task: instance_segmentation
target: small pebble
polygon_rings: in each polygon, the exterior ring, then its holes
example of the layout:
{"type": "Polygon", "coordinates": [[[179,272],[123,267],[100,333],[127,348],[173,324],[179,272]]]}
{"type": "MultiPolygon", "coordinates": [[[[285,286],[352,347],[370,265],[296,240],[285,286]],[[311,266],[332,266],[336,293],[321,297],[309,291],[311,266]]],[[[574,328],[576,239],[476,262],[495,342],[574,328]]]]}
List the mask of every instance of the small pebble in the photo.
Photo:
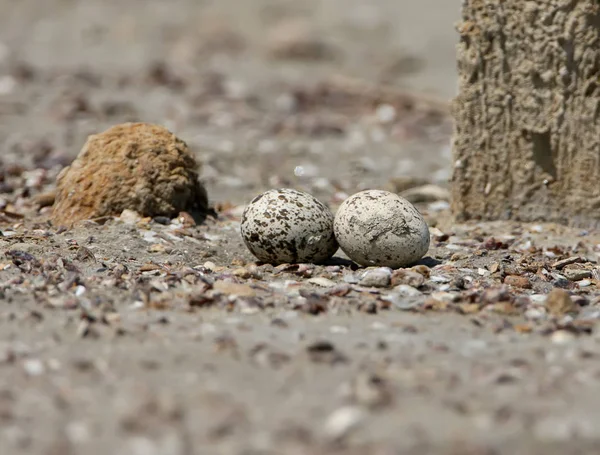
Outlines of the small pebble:
{"type": "Polygon", "coordinates": [[[564,288],[568,287],[570,283],[570,281],[564,276],[558,273],[553,272],[549,274],[553,279],[553,280],[552,284],[557,287],[564,288]]]}
{"type": "Polygon", "coordinates": [[[397,112],[394,106],[387,104],[380,104],[376,109],[375,115],[380,123],[385,124],[391,123],[396,120],[397,112]]]}
{"type": "Polygon", "coordinates": [[[326,58],[331,58],[333,50],[329,44],[320,37],[318,31],[314,29],[313,25],[310,21],[292,18],[283,20],[275,25],[268,34],[269,52],[270,56],[277,59],[308,60],[318,60],[326,58]]]}
{"type": "Polygon", "coordinates": [[[201,266],[207,270],[211,271],[215,271],[217,267],[215,263],[210,261],[207,261],[201,266]]]}
{"type": "Polygon", "coordinates": [[[579,319],[584,320],[596,320],[600,319],[600,309],[599,309],[595,307],[587,307],[582,310],[578,316],[579,319]]]}
{"type": "Polygon", "coordinates": [[[578,311],[578,307],[573,301],[570,296],[568,292],[564,290],[559,288],[554,288],[548,295],[546,299],[545,304],[546,308],[551,315],[556,316],[561,316],[569,313],[578,311]]]}
{"type": "Polygon", "coordinates": [[[419,288],[423,285],[425,281],[425,277],[421,274],[415,271],[401,269],[403,270],[395,270],[392,277],[391,285],[396,286],[402,284],[406,284],[415,288],[419,288]]]}
{"type": "Polygon", "coordinates": [[[66,425],[65,429],[65,433],[68,438],[72,443],[77,444],[81,444],[85,443],[89,440],[91,436],[91,432],[88,426],[84,422],[78,421],[73,421],[66,425]]]}
{"type": "Polygon", "coordinates": [[[440,212],[451,209],[450,208],[450,203],[446,201],[438,201],[428,204],[427,209],[431,212],[440,212]]]}
{"type": "Polygon", "coordinates": [[[128,209],[124,209],[121,213],[119,218],[123,223],[131,225],[135,224],[139,221],[140,221],[142,217],[135,211],[128,209]]]}
{"type": "Polygon", "coordinates": [[[171,218],[164,216],[156,216],[152,219],[157,223],[163,225],[170,225],[171,223],[171,218]]]}
{"type": "Polygon", "coordinates": [[[551,338],[552,343],[561,345],[570,343],[576,339],[576,336],[572,333],[568,331],[564,330],[558,330],[554,332],[553,332],[550,338],[551,338]]]}
{"type": "Polygon", "coordinates": [[[433,292],[431,295],[432,298],[438,301],[442,302],[446,302],[450,303],[455,302],[460,298],[459,294],[452,293],[448,292],[439,291],[437,292],[433,292]]]}
{"type": "Polygon", "coordinates": [[[379,268],[372,270],[368,270],[362,277],[359,282],[360,286],[370,287],[374,287],[385,288],[390,286],[392,274],[392,270],[388,268],[379,268]]]}
{"type": "Polygon", "coordinates": [[[543,308],[528,308],[525,312],[524,316],[526,320],[534,321],[539,320],[543,320],[547,318],[547,313],[545,309],[543,308]]]}
{"type": "Polygon", "coordinates": [[[405,296],[414,297],[421,296],[422,294],[419,290],[409,285],[402,284],[395,287],[393,289],[398,295],[405,296]]]}
{"type": "Polygon", "coordinates": [[[23,368],[29,376],[38,376],[42,375],[45,371],[45,367],[42,361],[38,359],[28,359],[23,362],[23,368]]]}
{"type": "Polygon", "coordinates": [[[592,284],[592,281],[588,279],[584,279],[578,282],[578,286],[581,288],[588,287],[592,284]]]}
{"type": "Polygon", "coordinates": [[[397,295],[390,295],[383,297],[383,301],[384,300],[391,302],[394,307],[402,311],[410,311],[415,310],[423,304],[423,300],[420,299],[401,297],[397,295]]]}
{"type": "Polygon", "coordinates": [[[448,190],[435,185],[428,184],[425,185],[409,189],[401,193],[402,197],[412,203],[430,202],[431,203],[441,201],[450,201],[450,193],[448,190]]]}
{"type": "Polygon", "coordinates": [[[318,286],[325,287],[333,287],[337,284],[331,280],[328,279],[323,277],[316,277],[308,280],[309,284],[314,284],[318,286]]]}
{"type": "Polygon", "coordinates": [[[453,280],[449,277],[440,275],[433,275],[429,278],[435,283],[448,283],[452,281],[453,280]]]}
{"type": "Polygon", "coordinates": [[[349,284],[357,284],[359,283],[359,279],[353,274],[352,273],[348,273],[343,276],[343,281],[349,284]]]}
{"type": "Polygon", "coordinates": [[[512,275],[507,275],[504,280],[504,284],[524,289],[528,289],[531,288],[531,284],[528,278],[524,276],[512,275]]]}
{"type": "Polygon", "coordinates": [[[557,261],[552,264],[552,267],[557,269],[561,269],[568,265],[580,262],[582,261],[582,258],[578,256],[574,256],[561,260],[557,261]]]}
{"type": "Polygon", "coordinates": [[[227,295],[231,295],[241,297],[245,296],[250,297],[254,296],[256,293],[254,289],[247,285],[243,284],[234,283],[225,281],[215,281],[213,286],[215,290],[227,295]]]}
{"type": "Polygon", "coordinates": [[[370,329],[379,331],[386,330],[389,328],[387,325],[379,321],[375,321],[370,325],[370,329]]]}
{"type": "Polygon", "coordinates": [[[345,438],[363,422],[365,418],[365,412],[359,406],[344,406],[332,412],[326,420],[324,426],[324,431],[327,437],[333,440],[339,440],[345,438]]]}
{"type": "Polygon", "coordinates": [[[533,294],[529,296],[529,297],[532,302],[538,304],[544,304],[546,300],[547,296],[543,294],[533,294]]]}
{"type": "Polygon", "coordinates": [[[568,280],[573,281],[578,281],[592,277],[592,273],[588,270],[581,269],[563,268],[563,274],[568,280]]]}
{"type": "Polygon", "coordinates": [[[152,253],[164,253],[167,251],[167,247],[161,244],[160,244],[156,243],[158,244],[152,244],[148,249],[149,252],[152,253]]]}

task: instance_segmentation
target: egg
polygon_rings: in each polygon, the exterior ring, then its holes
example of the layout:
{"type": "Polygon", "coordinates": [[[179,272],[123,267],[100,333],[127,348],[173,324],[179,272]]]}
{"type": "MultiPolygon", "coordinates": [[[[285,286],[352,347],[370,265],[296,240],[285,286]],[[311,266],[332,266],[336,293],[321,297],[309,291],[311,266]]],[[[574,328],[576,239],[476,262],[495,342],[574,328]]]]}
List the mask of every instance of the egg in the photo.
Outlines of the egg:
{"type": "Polygon", "coordinates": [[[430,240],[429,229],[423,217],[411,203],[396,194],[380,190],[368,190],[352,195],[341,204],[335,216],[334,225],[334,232],[340,247],[352,261],[364,266],[384,266],[395,268],[409,265],[421,259],[428,251],[430,240]]]}
{"type": "Polygon", "coordinates": [[[338,249],[333,230],[334,215],[326,206],[310,194],[292,189],[274,189],[263,193],[254,198],[243,212],[241,223],[241,235],[251,253],[262,262],[275,264],[288,263],[320,263],[331,257],[338,249]]]}

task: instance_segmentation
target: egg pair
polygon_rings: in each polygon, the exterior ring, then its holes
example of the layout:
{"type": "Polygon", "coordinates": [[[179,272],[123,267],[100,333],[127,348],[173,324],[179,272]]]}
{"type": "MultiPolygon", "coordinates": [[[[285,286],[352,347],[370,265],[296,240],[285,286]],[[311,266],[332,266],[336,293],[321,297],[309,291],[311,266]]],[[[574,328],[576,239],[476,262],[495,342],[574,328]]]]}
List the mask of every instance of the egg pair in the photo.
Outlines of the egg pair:
{"type": "Polygon", "coordinates": [[[335,216],[326,206],[310,194],[292,189],[277,189],[268,191],[254,198],[246,208],[242,216],[241,229],[242,238],[252,254],[264,263],[321,263],[333,256],[339,246],[352,261],[364,266],[384,266],[395,268],[410,265],[424,256],[429,248],[430,237],[427,225],[422,216],[412,204],[396,194],[379,190],[366,190],[353,195],[342,203],[335,216]]]}

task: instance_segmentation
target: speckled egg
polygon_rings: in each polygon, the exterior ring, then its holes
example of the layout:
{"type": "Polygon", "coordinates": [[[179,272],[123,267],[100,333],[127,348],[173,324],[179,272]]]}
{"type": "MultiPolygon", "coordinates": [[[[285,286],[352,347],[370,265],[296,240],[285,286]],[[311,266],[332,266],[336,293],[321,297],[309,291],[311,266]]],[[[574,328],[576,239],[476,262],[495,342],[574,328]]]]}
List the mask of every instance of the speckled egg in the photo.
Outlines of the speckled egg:
{"type": "Polygon", "coordinates": [[[241,235],[248,249],[262,262],[275,264],[286,263],[317,263],[325,261],[333,255],[338,248],[333,231],[333,214],[326,206],[310,194],[291,189],[278,189],[267,191],[254,198],[244,211],[241,223],[241,235]]]}
{"type": "Polygon", "coordinates": [[[424,218],[411,203],[396,194],[380,190],[366,190],[353,195],[343,202],[337,211],[334,222],[334,232],[339,245],[352,261],[365,266],[385,266],[395,268],[410,265],[423,257],[428,250],[430,241],[429,230],[424,218]]]}

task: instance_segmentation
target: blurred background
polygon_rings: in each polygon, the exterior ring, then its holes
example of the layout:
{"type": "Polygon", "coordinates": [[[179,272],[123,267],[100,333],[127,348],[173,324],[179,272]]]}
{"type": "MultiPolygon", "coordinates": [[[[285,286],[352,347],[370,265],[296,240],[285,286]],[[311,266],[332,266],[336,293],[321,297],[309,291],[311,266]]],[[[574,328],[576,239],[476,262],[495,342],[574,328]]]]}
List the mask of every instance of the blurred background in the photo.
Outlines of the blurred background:
{"type": "Polygon", "coordinates": [[[449,177],[451,124],[446,106],[456,90],[454,50],[457,38],[453,25],[459,17],[460,0],[100,0],[0,0],[0,147],[3,170],[32,172],[39,191],[50,188],[57,171],[75,157],[88,135],[124,121],[144,121],[163,124],[184,139],[203,162],[202,176],[214,201],[244,202],[250,192],[274,186],[294,185],[329,196],[364,188],[406,184],[405,179],[417,179],[443,185],[449,177]]]}

